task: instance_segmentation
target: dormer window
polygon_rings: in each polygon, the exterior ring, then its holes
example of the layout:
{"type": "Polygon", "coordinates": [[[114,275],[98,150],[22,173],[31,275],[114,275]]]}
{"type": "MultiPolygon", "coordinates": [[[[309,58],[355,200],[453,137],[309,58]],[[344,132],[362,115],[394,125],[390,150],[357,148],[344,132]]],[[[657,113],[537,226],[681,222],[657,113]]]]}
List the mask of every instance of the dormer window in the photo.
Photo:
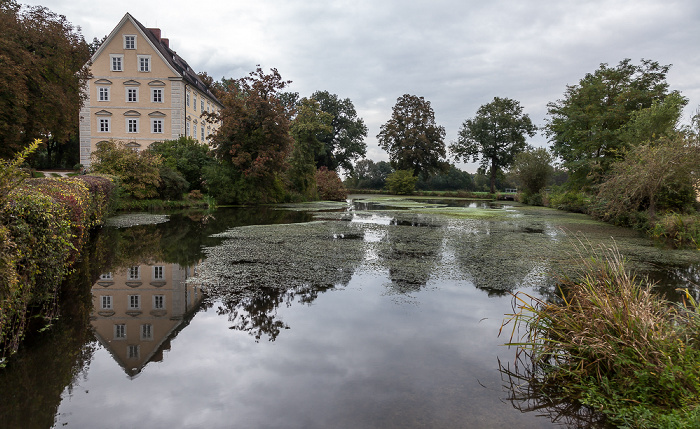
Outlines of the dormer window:
{"type": "Polygon", "coordinates": [[[124,35],[124,49],[132,49],[130,50],[136,49],[136,36],[134,35],[124,35]]]}

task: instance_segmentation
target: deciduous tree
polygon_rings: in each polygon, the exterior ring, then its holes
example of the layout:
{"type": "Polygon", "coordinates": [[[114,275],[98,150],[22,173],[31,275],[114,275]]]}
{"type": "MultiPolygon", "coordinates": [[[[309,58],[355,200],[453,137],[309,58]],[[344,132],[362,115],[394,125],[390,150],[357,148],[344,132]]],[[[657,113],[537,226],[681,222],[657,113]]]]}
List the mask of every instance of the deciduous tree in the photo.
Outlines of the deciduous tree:
{"type": "MultiPolygon", "coordinates": [[[[625,59],[614,68],[602,63],[595,72],[587,74],[577,85],[567,86],[563,99],[548,104],[548,112],[549,118],[546,125],[546,133],[553,146],[554,154],[563,159],[564,166],[572,172],[571,178],[576,186],[597,183],[609,169],[612,163],[621,159],[626,148],[630,146],[629,134],[625,127],[633,116],[633,113],[652,106],[654,102],[661,103],[669,95],[666,77],[671,65],[661,65],[657,62],[643,59],[640,65],[632,64],[631,60],[625,59]]],[[[675,124],[677,119],[666,115],[666,121],[654,124],[654,129],[648,129],[647,133],[657,133],[668,128],[668,124],[675,124]]]]}
{"type": "Polygon", "coordinates": [[[331,115],[321,110],[318,101],[311,99],[304,98],[299,102],[298,112],[291,126],[291,133],[295,141],[290,160],[289,176],[295,191],[307,199],[316,199],[316,172],[315,159],[318,154],[323,151],[324,145],[316,136],[322,133],[329,133],[332,129],[331,123],[332,119],[331,115]]]}
{"type": "Polygon", "coordinates": [[[512,166],[511,171],[516,181],[523,189],[528,194],[536,194],[547,185],[554,172],[554,167],[551,165],[554,159],[550,152],[544,148],[536,148],[521,153],[516,156],[512,166]]]}
{"type": "Polygon", "coordinates": [[[450,148],[456,159],[475,162],[480,161],[480,168],[482,172],[489,171],[491,193],[495,192],[497,173],[502,170],[509,167],[518,153],[522,152],[527,148],[526,135],[531,137],[535,135],[537,129],[523,109],[518,101],[507,98],[495,97],[493,101],[480,107],[475,117],[464,122],[459,132],[458,140],[451,144],[450,148]]]}
{"type": "Polygon", "coordinates": [[[449,165],[445,160],[446,152],[444,140],[445,134],[445,128],[436,124],[434,112],[428,100],[414,95],[406,94],[398,98],[389,121],[381,126],[380,132],[377,136],[380,147],[388,153],[392,167],[398,170],[410,170],[416,177],[421,174],[428,176],[440,171],[445,171],[449,165]]]}
{"type": "Polygon", "coordinates": [[[82,89],[89,72],[86,64],[90,57],[89,48],[82,35],[66,18],[40,6],[23,9],[13,0],[0,2],[0,93],[0,157],[9,157],[38,138],[43,138],[50,152],[77,135],[79,110],[85,96],[82,89]]]}
{"type": "Polygon", "coordinates": [[[220,127],[214,135],[212,144],[214,154],[230,172],[219,171],[215,176],[221,178],[228,177],[231,181],[227,186],[229,193],[236,190],[235,195],[219,196],[230,202],[270,202],[276,200],[282,189],[279,175],[286,170],[288,157],[293,146],[293,140],[290,134],[290,120],[284,105],[279,101],[279,92],[292,82],[283,80],[275,68],[268,75],[259,67],[246,77],[235,80],[223,80],[221,85],[214,85],[217,89],[217,95],[224,107],[218,114],[209,114],[210,119],[222,121],[220,127]]]}
{"type": "Polygon", "coordinates": [[[318,139],[324,144],[324,149],[316,158],[316,164],[317,168],[324,166],[331,170],[336,170],[339,166],[350,173],[353,168],[353,161],[365,156],[367,147],[364,140],[367,136],[368,130],[362,118],[358,117],[352,101],[348,98],[341,99],[335,94],[331,94],[327,91],[316,91],[310,97],[319,102],[321,110],[332,115],[332,129],[328,132],[319,133],[318,139]]]}

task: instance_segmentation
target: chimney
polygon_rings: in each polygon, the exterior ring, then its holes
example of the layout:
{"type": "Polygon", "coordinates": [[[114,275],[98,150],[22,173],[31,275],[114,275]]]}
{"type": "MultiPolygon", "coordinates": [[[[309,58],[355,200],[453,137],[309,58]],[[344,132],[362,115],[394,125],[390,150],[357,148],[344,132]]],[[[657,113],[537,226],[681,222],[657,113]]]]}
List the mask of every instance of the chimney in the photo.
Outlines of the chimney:
{"type": "Polygon", "coordinates": [[[165,47],[169,48],[169,39],[167,38],[162,38],[161,41],[162,44],[166,46],[165,47]]]}
{"type": "Polygon", "coordinates": [[[149,31],[155,36],[158,41],[161,41],[161,30],[158,28],[148,28],[149,31]]]}

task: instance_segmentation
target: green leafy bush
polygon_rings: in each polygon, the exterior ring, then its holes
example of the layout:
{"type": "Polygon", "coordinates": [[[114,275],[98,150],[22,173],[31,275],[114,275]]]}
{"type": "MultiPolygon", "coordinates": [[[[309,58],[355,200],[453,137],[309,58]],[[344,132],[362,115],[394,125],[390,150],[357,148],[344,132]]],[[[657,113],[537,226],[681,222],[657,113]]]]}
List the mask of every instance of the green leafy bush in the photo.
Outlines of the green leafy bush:
{"type": "Polygon", "coordinates": [[[148,150],[161,156],[163,160],[164,165],[180,173],[189,184],[188,190],[198,189],[204,191],[204,169],[208,166],[212,165],[215,161],[209,153],[209,146],[198,142],[192,138],[182,136],[176,140],[167,140],[160,142],[155,142],[150,145],[148,150]]]}
{"type": "Polygon", "coordinates": [[[392,194],[403,195],[411,194],[414,192],[416,183],[418,179],[410,170],[397,170],[389,175],[386,180],[386,186],[392,194]]]}
{"type": "Polygon", "coordinates": [[[120,177],[120,186],[124,196],[136,199],[143,199],[156,197],[161,183],[160,168],[163,162],[161,156],[148,150],[142,151],[136,151],[128,147],[122,142],[109,141],[101,144],[93,154],[92,172],[114,175],[120,177]]]}
{"type": "Polygon", "coordinates": [[[180,200],[183,198],[183,194],[188,190],[190,185],[181,173],[166,166],[161,166],[160,173],[161,183],[158,189],[158,194],[160,198],[167,200],[180,200]]]}
{"type": "Polygon", "coordinates": [[[674,213],[670,213],[663,216],[655,223],[651,233],[654,238],[662,240],[672,244],[676,247],[692,247],[700,250],[700,215],[683,215],[674,213]]]}
{"type": "Polygon", "coordinates": [[[590,198],[586,194],[581,191],[566,191],[564,192],[554,192],[549,195],[549,206],[561,210],[579,213],[589,213],[590,198]]]}

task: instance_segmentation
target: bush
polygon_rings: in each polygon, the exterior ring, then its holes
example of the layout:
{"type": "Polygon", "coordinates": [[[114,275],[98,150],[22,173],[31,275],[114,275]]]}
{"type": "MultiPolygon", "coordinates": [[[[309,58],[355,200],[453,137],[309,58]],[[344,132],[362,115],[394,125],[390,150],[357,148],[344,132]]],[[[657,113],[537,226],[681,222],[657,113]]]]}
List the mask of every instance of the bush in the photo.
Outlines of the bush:
{"type": "Polygon", "coordinates": [[[183,199],[183,194],[188,190],[190,185],[184,177],[177,171],[172,169],[167,166],[161,166],[160,173],[161,184],[158,188],[158,194],[161,199],[168,200],[179,200],[183,199]]]}
{"type": "Polygon", "coordinates": [[[555,192],[549,194],[549,207],[571,212],[587,214],[589,212],[590,198],[581,191],[566,191],[564,192],[555,192]]]}
{"type": "Polygon", "coordinates": [[[560,303],[547,302],[520,292],[514,298],[515,314],[506,319],[504,325],[511,322],[525,326],[521,339],[511,336],[510,345],[518,346],[518,354],[526,355],[529,359],[527,372],[519,375],[549,394],[572,403],[579,403],[605,414],[610,423],[616,426],[642,428],[675,427],[695,427],[700,417],[700,343],[696,340],[700,331],[700,314],[695,303],[688,294],[689,307],[673,306],[654,295],[648,281],[636,278],[625,269],[624,262],[616,249],[604,249],[583,260],[583,269],[578,276],[564,280],[560,286],[562,297],[560,303]]]}
{"type": "Polygon", "coordinates": [[[138,152],[125,146],[123,142],[110,141],[102,143],[92,155],[93,159],[92,172],[114,175],[120,177],[120,186],[124,196],[137,199],[143,199],[156,197],[161,183],[160,170],[162,163],[161,156],[148,150],[138,152]]]}
{"type": "Polygon", "coordinates": [[[691,247],[700,250],[700,215],[684,215],[672,213],[663,216],[655,223],[651,233],[654,238],[659,239],[678,247],[691,247]]]}
{"type": "Polygon", "coordinates": [[[0,357],[14,353],[23,335],[32,308],[37,308],[40,316],[50,320],[58,287],[69,271],[87,237],[87,230],[101,223],[108,212],[114,187],[108,178],[83,176],[78,178],[44,179],[26,180],[2,196],[4,203],[0,207],[0,300],[0,357]]]}
{"type": "Polygon", "coordinates": [[[160,142],[155,142],[149,146],[148,150],[161,156],[164,164],[172,170],[179,172],[189,184],[189,188],[187,190],[204,188],[204,169],[216,162],[209,154],[209,146],[198,142],[192,138],[183,136],[175,140],[167,140],[160,142]]]}
{"type": "Polygon", "coordinates": [[[347,191],[342,182],[335,171],[328,170],[325,166],[316,171],[316,179],[318,195],[321,200],[336,201],[344,201],[347,197],[347,191]]]}
{"type": "Polygon", "coordinates": [[[410,170],[397,170],[389,175],[386,180],[386,185],[391,193],[399,195],[409,195],[414,192],[417,179],[410,170]]]}

